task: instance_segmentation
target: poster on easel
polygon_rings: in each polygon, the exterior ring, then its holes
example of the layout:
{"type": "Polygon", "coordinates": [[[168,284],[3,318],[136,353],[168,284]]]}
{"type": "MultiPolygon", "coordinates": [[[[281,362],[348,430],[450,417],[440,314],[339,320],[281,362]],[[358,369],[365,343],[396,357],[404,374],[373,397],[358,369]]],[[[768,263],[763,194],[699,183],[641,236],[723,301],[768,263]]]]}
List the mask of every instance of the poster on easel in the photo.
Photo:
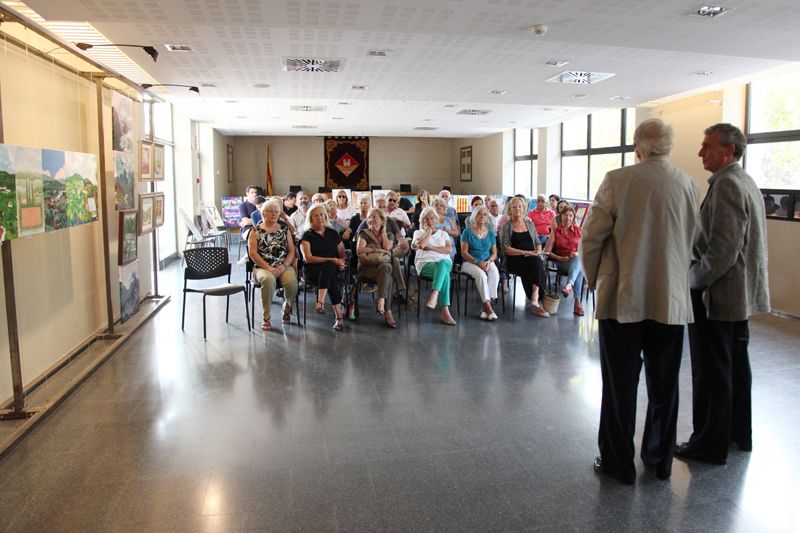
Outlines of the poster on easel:
{"type": "Polygon", "coordinates": [[[238,227],[240,218],[238,206],[245,200],[240,196],[235,197],[221,197],[222,217],[225,227],[238,227]]]}

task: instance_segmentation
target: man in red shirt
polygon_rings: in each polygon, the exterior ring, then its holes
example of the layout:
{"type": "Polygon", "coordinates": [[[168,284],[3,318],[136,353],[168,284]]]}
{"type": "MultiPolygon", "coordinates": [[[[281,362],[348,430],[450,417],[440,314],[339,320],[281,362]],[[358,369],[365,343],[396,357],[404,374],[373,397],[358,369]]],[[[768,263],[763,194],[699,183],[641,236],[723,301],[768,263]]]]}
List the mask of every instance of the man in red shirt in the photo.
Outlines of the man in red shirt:
{"type": "Polygon", "coordinates": [[[552,220],[557,215],[554,211],[547,207],[547,197],[543,194],[539,194],[537,197],[537,203],[535,208],[531,211],[527,215],[535,225],[536,231],[539,236],[540,244],[544,246],[546,244],[550,230],[552,220]]]}

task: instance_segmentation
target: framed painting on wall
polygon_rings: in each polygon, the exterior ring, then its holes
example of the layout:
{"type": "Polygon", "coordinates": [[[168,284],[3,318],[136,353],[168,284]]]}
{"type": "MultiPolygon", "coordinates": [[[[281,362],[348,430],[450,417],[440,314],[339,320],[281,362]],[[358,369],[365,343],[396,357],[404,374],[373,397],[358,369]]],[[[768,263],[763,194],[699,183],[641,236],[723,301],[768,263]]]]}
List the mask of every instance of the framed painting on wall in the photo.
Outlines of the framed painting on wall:
{"type": "Polygon", "coordinates": [[[472,146],[468,146],[460,148],[460,181],[465,182],[472,182],[472,146]]]}
{"type": "Polygon", "coordinates": [[[153,144],[153,153],[151,170],[154,181],[162,181],[165,179],[164,172],[164,160],[165,146],[160,144],[153,144]]]}
{"type": "Polygon", "coordinates": [[[140,146],[140,164],[139,181],[151,181],[152,179],[153,144],[145,141],[141,141],[140,146]]]}
{"type": "Polygon", "coordinates": [[[165,197],[164,193],[155,193],[153,196],[154,201],[153,208],[153,223],[154,227],[161,227],[164,223],[164,219],[165,197]]]}
{"type": "Polygon", "coordinates": [[[154,230],[154,203],[155,199],[153,194],[142,194],[139,198],[139,207],[138,211],[139,225],[139,234],[143,234],[151,232],[154,230]]]}
{"type": "Polygon", "coordinates": [[[137,259],[138,253],[138,210],[120,210],[119,215],[118,250],[118,265],[125,265],[137,259]]]}

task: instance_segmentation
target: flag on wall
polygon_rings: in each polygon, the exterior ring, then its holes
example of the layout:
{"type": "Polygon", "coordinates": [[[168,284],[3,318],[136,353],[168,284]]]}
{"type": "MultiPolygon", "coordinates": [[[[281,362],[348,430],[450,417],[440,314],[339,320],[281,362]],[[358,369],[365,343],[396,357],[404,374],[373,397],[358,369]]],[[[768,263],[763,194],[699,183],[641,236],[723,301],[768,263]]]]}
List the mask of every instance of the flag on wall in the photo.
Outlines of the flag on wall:
{"type": "Polygon", "coordinates": [[[272,196],[273,194],[272,166],[271,159],[271,147],[272,146],[268,145],[267,150],[267,169],[266,173],[267,179],[267,183],[266,188],[267,192],[267,196],[272,196]]]}

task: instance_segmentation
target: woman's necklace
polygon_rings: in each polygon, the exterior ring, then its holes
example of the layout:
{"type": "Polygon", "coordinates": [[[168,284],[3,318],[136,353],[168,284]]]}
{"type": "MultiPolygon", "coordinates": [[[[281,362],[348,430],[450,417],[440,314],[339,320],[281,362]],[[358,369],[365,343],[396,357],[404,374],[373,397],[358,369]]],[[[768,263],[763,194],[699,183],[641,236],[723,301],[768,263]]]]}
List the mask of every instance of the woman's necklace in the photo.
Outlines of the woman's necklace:
{"type": "Polygon", "coordinates": [[[479,229],[476,225],[476,232],[475,230],[476,237],[480,239],[484,238],[487,233],[487,231],[485,227],[480,227],[479,229]]]}

